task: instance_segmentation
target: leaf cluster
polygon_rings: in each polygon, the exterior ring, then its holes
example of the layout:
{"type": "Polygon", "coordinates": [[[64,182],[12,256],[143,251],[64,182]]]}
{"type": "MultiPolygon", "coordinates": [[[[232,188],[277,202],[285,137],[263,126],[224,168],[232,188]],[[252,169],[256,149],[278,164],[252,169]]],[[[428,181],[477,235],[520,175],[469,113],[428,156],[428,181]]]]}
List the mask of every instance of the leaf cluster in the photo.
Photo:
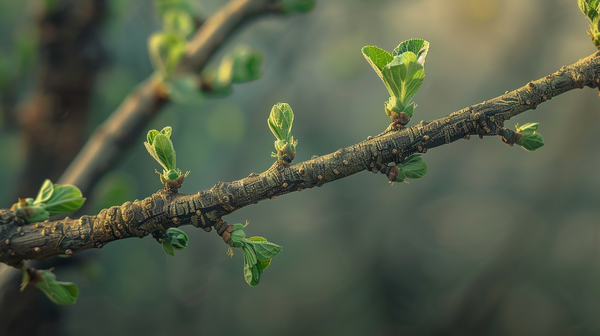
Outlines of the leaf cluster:
{"type": "Polygon", "coordinates": [[[21,199],[13,205],[13,209],[30,223],[43,221],[54,215],[72,212],[80,208],[84,203],[86,198],[82,197],[82,193],[76,186],[70,185],[63,185],[53,184],[48,178],[42,185],[35,199],[31,198],[21,199]]]}
{"type": "Polygon", "coordinates": [[[281,252],[282,247],[273,243],[267,241],[265,238],[256,236],[254,237],[246,238],[243,228],[248,224],[233,224],[234,228],[228,243],[230,247],[229,254],[233,255],[231,248],[241,248],[244,255],[244,270],[243,272],[245,281],[252,287],[259,284],[261,275],[265,269],[269,267],[271,260],[281,252]]]}
{"type": "Polygon", "coordinates": [[[382,80],[390,95],[389,99],[385,104],[385,113],[393,119],[399,119],[399,113],[405,112],[411,119],[416,104],[410,102],[422,84],[425,75],[424,70],[424,64],[429,48],[429,42],[421,39],[410,39],[401,43],[395,48],[391,54],[384,50],[375,46],[366,46],[362,48],[362,54],[382,80]]]}
{"type": "Polygon", "coordinates": [[[274,144],[277,153],[272,153],[272,157],[277,157],[279,161],[291,163],[295,157],[296,147],[298,140],[294,140],[294,138],[291,134],[291,129],[293,124],[294,116],[293,111],[288,103],[278,103],[272,107],[268,120],[268,125],[273,134],[277,139],[274,144]]]}

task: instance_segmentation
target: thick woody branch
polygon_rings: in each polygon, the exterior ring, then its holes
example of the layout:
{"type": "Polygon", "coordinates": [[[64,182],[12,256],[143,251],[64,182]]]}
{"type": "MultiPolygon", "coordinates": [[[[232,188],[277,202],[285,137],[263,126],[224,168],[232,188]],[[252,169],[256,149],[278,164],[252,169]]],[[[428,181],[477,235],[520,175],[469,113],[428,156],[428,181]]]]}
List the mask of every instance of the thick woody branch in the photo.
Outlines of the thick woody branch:
{"type": "MultiPolygon", "coordinates": [[[[119,160],[125,149],[129,147],[159,110],[168,101],[160,84],[149,78],[135,89],[109,118],[103,124],[99,126],[79,153],[61,177],[58,183],[75,185],[79,187],[83,194],[88,194],[93,184],[119,160]]],[[[177,71],[181,73],[197,73],[201,71],[214,53],[242,24],[259,15],[277,11],[273,0],[233,0],[203,23],[187,46],[185,55],[177,71]]]]}
{"type": "Polygon", "coordinates": [[[178,194],[176,190],[162,190],[141,201],[127,202],[121,206],[102,210],[98,215],[64,220],[27,224],[8,210],[0,211],[0,261],[17,267],[24,259],[43,259],[59,254],[72,254],[94,247],[99,248],[112,241],[132,237],[143,237],[155,231],[188,224],[210,231],[212,227],[221,225],[222,217],[246,206],[284,194],[322,185],[362,171],[384,172],[390,162],[399,163],[410,155],[418,152],[423,153],[430,149],[474,135],[497,135],[511,139],[515,136],[504,129],[504,121],[527,110],[535,109],[539,104],[567,91],[587,86],[596,88],[600,83],[600,51],[539,80],[531,82],[518,89],[482,103],[468,107],[438,119],[387,133],[326,155],[292,165],[277,163],[261,174],[252,174],[241,180],[225,183],[219,182],[210,189],[190,195],[178,194]]]}

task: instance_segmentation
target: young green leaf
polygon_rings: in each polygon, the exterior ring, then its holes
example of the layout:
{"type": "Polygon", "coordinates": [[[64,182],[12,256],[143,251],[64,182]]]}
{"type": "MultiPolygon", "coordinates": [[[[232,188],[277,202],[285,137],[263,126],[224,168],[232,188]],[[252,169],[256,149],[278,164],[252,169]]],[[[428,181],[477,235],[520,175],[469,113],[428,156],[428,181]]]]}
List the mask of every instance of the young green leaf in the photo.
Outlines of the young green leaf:
{"type": "Polygon", "coordinates": [[[163,240],[169,241],[173,248],[178,249],[183,249],[187,248],[188,244],[189,238],[185,232],[180,229],[176,228],[170,228],[164,233],[163,240]]]}
{"type": "Polygon", "coordinates": [[[63,305],[70,305],[75,303],[79,292],[77,285],[71,282],[66,282],[56,281],[56,277],[50,270],[38,270],[39,274],[43,277],[43,281],[38,282],[34,285],[41,290],[49,299],[58,304],[63,305]]]}
{"type": "Polygon", "coordinates": [[[34,202],[34,204],[43,203],[50,199],[54,189],[52,182],[48,179],[46,179],[40,189],[36,198],[34,202]]]}
{"type": "Polygon", "coordinates": [[[534,151],[540,148],[545,145],[544,144],[542,136],[538,133],[533,133],[535,134],[525,136],[525,134],[517,143],[517,144],[526,150],[530,151],[534,151]]]}
{"type": "Polygon", "coordinates": [[[416,93],[419,89],[424,79],[424,68],[420,63],[416,62],[417,58],[416,54],[410,52],[406,52],[401,55],[396,57],[388,64],[383,68],[382,73],[384,82],[391,96],[397,96],[403,105],[407,105],[410,100],[416,93]]]}
{"type": "Polygon", "coordinates": [[[249,245],[255,250],[256,256],[259,261],[269,260],[275,257],[281,252],[282,248],[281,246],[268,242],[265,238],[261,237],[251,237],[243,241],[249,245]]]}
{"type": "Polygon", "coordinates": [[[420,178],[426,175],[428,168],[426,164],[422,159],[420,154],[414,154],[410,156],[404,161],[400,165],[400,170],[404,173],[406,177],[414,179],[420,178]]]}
{"type": "Polygon", "coordinates": [[[170,138],[172,134],[172,127],[168,126],[166,126],[159,132],[164,135],[168,138],[170,138]]]}
{"type": "Polygon", "coordinates": [[[174,250],[174,248],[172,244],[167,240],[163,240],[162,242],[162,246],[165,252],[166,253],[171,256],[173,256],[175,255],[174,250]]]}
{"type": "Polygon", "coordinates": [[[172,141],[165,135],[161,133],[154,138],[153,147],[159,162],[163,167],[164,169],[168,171],[176,168],[176,154],[173,145],[172,141]]]}
{"type": "Polygon", "coordinates": [[[86,198],[82,197],[82,193],[76,186],[70,185],[61,185],[53,184],[53,192],[50,198],[44,202],[44,209],[49,212],[50,216],[58,214],[71,212],[80,208],[85,202],[86,198]]]}
{"type": "Polygon", "coordinates": [[[386,51],[382,49],[375,46],[365,46],[361,50],[365,58],[369,63],[378,75],[383,80],[382,70],[385,66],[393,60],[393,56],[386,51]]]}
{"type": "Polygon", "coordinates": [[[286,141],[290,141],[291,134],[291,130],[294,118],[293,111],[288,103],[278,103],[273,106],[268,119],[268,123],[269,127],[274,135],[278,140],[286,141]]]}
{"type": "Polygon", "coordinates": [[[518,123],[515,127],[516,128],[516,132],[521,133],[524,135],[533,135],[537,130],[539,126],[539,123],[528,123],[519,127],[518,123]]]}
{"type": "Polygon", "coordinates": [[[521,138],[516,144],[529,151],[533,151],[542,147],[544,144],[541,134],[537,133],[537,130],[539,126],[539,123],[527,123],[519,127],[518,123],[515,127],[517,132],[523,134],[521,138]]]}
{"type": "Polygon", "coordinates": [[[392,52],[392,56],[398,56],[406,52],[411,52],[417,55],[417,62],[424,66],[425,59],[427,55],[429,48],[429,42],[422,39],[418,39],[414,38],[416,39],[411,39],[404,41],[397,46],[392,52]]]}
{"type": "Polygon", "coordinates": [[[149,145],[152,145],[155,137],[160,133],[156,130],[150,130],[147,135],[147,141],[149,145]]]}

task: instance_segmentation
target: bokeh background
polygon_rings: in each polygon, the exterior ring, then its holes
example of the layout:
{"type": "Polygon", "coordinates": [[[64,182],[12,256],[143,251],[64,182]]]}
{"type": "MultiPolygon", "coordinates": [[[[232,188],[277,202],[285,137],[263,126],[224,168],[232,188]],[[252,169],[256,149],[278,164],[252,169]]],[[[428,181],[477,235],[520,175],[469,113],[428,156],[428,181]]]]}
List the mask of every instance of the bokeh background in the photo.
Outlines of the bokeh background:
{"type": "MultiPolygon", "coordinates": [[[[78,283],[81,293],[76,305],[59,309],[57,335],[459,335],[600,335],[600,184],[598,142],[595,136],[600,99],[593,89],[570,91],[507,123],[539,122],[546,146],[534,153],[506,145],[497,138],[473,138],[429,151],[424,157],[430,172],[422,179],[390,186],[385,176],[364,172],[333,183],[249,206],[225,218],[228,223],[251,221],[246,233],[263,236],[285,247],[254,289],[243,281],[241,252],[227,258],[227,247],[215,233],[184,227],[190,238],[189,247],[170,258],[152,238],[113,242],[99,251],[88,251],[76,265],[56,268],[59,279],[78,283]]],[[[431,42],[424,84],[414,100],[419,104],[412,122],[433,119],[504,93],[549,74],[596,51],[585,31],[588,23],[573,0],[451,0],[396,1],[321,0],[310,14],[287,17],[271,16],[250,23],[225,44],[212,63],[240,43],[265,51],[264,75],[260,80],[235,87],[232,95],[185,105],[168,104],[145,129],[171,125],[180,168],[192,171],[180,192],[191,193],[212,187],[216,181],[232,181],[269,168],[274,139],[265,122],[273,103],[288,102],[295,111],[294,136],[299,140],[296,161],[344,148],[381,132],[390,121],[382,109],[388,93],[359,50],[367,44],[391,50],[404,39],[419,37],[431,42]]],[[[152,70],[146,47],[147,37],[161,26],[151,0],[106,0],[107,12],[99,32],[105,59],[94,80],[88,120],[81,126],[89,135],[152,70]]],[[[4,110],[27,103],[37,79],[36,20],[42,1],[0,2],[0,54],[5,68],[12,69],[21,57],[31,57],[18,74],[18,85],[5,85],[0,94],[9,95],[4,110]]],[[[143,148],[144,134],[89,196],[87,213],[147,196],[162,187],[154,171],[158,166],[143,148]]],[[[15,201],[13,192],[26,177],[20,174],[25,160],[19,124],[4,115],[0,136],[0,204],[7,208],[15,201]]],[[[201,0],[201,6],[209,16],[226,1],[201,0]]],[[[0,277],[8,277],[13,271],[3,267],[0,277]]]]}

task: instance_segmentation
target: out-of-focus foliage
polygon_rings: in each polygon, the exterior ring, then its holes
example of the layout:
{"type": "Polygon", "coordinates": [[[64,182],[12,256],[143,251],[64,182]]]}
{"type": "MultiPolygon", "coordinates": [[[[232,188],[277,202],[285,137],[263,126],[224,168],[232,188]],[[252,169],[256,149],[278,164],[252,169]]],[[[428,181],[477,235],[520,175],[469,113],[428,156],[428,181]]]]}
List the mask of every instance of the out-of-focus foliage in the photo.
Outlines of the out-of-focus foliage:
{"type": "MultiPolygon", "coordinates": [[[[390,188],[386,176],[363,173],[317,188],[259,203],[228,216],[227,222],[254,221],[257,231],[285,247],[258,287],[250,288],[240,277],[240,264],[225,255],[226,246],[216,233],[185,229],[192,244],[171,258],[150,238],[109,243],[98,254],[101,272],[93,283],[81,270],[55,271],[60,278],[75,281],[82,289],[75,309],[68,309],[65,323],[69,335],[150,335],[179,334],[392,335],[470,334],[475,335],[545,335],[592,334],[599,329],[597,313],[600,309],[600,230],[597,224],[600,181],[595,125],[600,121],[597,92],[586,89],[568,92],[509,122],[523,124],[533,119],[543,125],[545,147],[534,152],[513,149],[496,138],[472,138],[425,153],[428,177],[390,188]]],[[[357,0],[322,0],[306,15],[264,20],[249,25],[213,58],[216,63],[239,42],[262,50],[265,56],[263,78],[240,86],[227,98],[205,100],[198,106],[168,105],[146,129],[173,126],[179,165],[193,171],[180,191],[187,194],[212,187],[216,181],[231,181],[268,168],[274,160],[264,153],[272,148],[274,139],[264,124],[274,103],[285,101],[295,108],[294,136],[302,140],[295,161],[329,153],[381,132],[390,123],[386,117],[374,118],[389,95],[360,52],[362,45],[376,45],[390,51],[402,40],[421,36],[433,45],[427,57],[427,79],[415,97],[419,103],[418,121],[432,119],[496,96],[547,75],[596,51],[584,33],[589,24],[575,2],[554,0],[361,1],[357,0]]],[[[147,37],[163,25],[150,0],[113,1],[115,10],[103,37],[111,60],[98,78],[90,130],[114,110],[129,91],[153,71],[146,50],[147,37]]],[[[127,153],[117,170],[138,188],[128,200],[145,197],[159,188],[154,171],[145,167],[156,165],[143,149],[144,135],[139,138],[140,145],[127,153]]],[[[0,183],[4,190],[11,189],[21,161],[17,135],[0,133],[0,155],[4,158],[0,183]]],[[[0,51],[8,51],[12,34],[27,20],[21,1],[0,2],[0,51]]],[[[207,13],[213,13],[224,1],[209,0],[201,2],[207,13]]],[[[3,194],[5,207],[14,203],[3,194]]]]}

